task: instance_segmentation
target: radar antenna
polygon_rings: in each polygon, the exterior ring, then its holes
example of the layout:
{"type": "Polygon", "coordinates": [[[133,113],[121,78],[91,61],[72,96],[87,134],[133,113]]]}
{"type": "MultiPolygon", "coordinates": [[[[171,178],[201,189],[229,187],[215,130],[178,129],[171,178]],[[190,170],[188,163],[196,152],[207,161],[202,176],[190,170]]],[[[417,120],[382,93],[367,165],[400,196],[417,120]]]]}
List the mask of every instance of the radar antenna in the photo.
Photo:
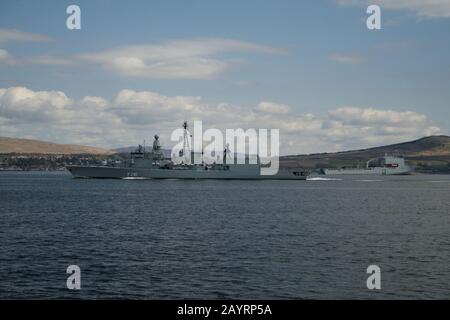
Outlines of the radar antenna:
{"type": "Polygon", "coordinates": [[[161,147],[159,140],[159,137],[156,133],[154,136],[153,148],[153,152],[158,151],[162,148],[161,147]]]}

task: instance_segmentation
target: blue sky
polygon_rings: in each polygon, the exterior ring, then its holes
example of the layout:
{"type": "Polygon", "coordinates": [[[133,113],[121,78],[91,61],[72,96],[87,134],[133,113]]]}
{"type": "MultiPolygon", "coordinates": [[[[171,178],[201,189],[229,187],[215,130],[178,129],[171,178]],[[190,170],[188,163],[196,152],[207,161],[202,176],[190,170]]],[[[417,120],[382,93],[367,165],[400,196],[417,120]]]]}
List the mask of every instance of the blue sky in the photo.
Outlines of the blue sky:
{"type": "Polygon", "coordinates": [[[0,6],[0,58],[0,135],[37,138],[60,142],[83,143],[105,146],[132,144],[150,131],[165,131],[167,126],[175,125],[181,119],[202,119],[211,126],[280,127],[285,143],[283,149],[285,153],[333,151],[401,141],[429,134],[447,134],[450,128],[450,43],[448,39],[450,28],[450,1],[429,1],[383,0],[370,2],[380,4],[382,12],[382,30],[368,30],[365,26],[367,1],[340,0],[306,1],[12,1],[3,0],[0,6]],[[67,30],[65,7],[75,3],[81,7],[82,30],[67,30]],[[83,113],[105,114],[98,122],[99,130],[92,130],[92,125],[83,113]],[[85,97],[97,97],[96,102],[86,104],[85,97]],[[235,119],[224,115],[230,112],[239,116],[235,119]],[[54,96],[56,91],[66,97],[54,96]],[[184,108],[181,103],[192,104],[184,108]]]}

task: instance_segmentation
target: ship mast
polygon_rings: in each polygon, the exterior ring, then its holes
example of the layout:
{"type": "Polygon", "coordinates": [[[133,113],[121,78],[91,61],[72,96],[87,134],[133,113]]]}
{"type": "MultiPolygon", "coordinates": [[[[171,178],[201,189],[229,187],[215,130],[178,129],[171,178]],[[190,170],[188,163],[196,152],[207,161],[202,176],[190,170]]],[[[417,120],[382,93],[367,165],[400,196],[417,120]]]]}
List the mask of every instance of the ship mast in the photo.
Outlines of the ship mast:
{"type": "MultiPolygon", "coordinates": [[[[187,155],[189,158],[190,150],[190,145],[189,140],[191,136],[187,128],[188,128],[188,126],[187,121],[184,121],[182,126],[184,130],[183,135],[183,149],[179,151],[179,156],[185,158],[187,155]]],[[[189,163],[191,162],[190,160],[189,163]]]]}
{"type": "Polygon", "coordinates": [[[188,130],[187,131],[188,126],[187,121],[184,121],[183,124],[184,133],[183,134],[183,153],[186,155],[190,150],[189,139],[189,135],[190,137],[188,130]]]}
{"type": "Polygon", "coordinates": [[[230,154],[229,144],[227,143],[225,148],[223,152],[223,159],[222,163],[225,164],[227,164],[227,159],[229,152],[230,154]]]}

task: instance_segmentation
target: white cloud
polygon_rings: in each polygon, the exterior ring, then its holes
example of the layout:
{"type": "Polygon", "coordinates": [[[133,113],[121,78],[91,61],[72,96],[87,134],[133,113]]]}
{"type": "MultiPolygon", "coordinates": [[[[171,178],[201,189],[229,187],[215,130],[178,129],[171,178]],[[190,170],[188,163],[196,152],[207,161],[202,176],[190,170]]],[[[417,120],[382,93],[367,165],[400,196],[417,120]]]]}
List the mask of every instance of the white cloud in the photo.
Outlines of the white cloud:
{"type": "Polygon", "coordinates": [[[74,59],[64,57],[60,57],[47,55],[43,55],[39,56],[34,56],[26,58],[20,59],[15,59],[18,61],[24,63],[38,64],[45,65],[68,65],[73,64],[75,63],[74,59]]]}
{"type": "Polygon", "coordinates": [[[192,116],[199,116],[209,111],[203,104],[200,97],[180,96],[169,97],[161,95],[157,93],[145,91],[143,92],[138,92],[131,90],[121,90],[114,100],[114,111],[124,122],[132,124],[151,124],[157,122],[166,120],[176,114],[186,116],[189,114],[192,116]]]}
{"type": "Polygon", "coordinates": [[[0,116],[11,119],[19,119],[36,122],[45,122],[57,119],[65,112],[65,108],[72,102],[63,92],[57,91],[38,91],[36,92],[23,87],[15,87],[0,91],[0,116]]]}
{"type": "Polygon", "coordinates": [[[9,56],[9,54],[6,50],[0,49],[0,60],[4,60],[8,58],[9,56]]]}
{"type": "Polygon", "coordinates": [[[418,17],[425,18],[450,18],[450,0],[336,0],[338,4],[345,5],[367,5],[376,4],[383,8],[395,10],[399,10],[411,12],[415,13],[418,17]]]}
{"type": "Polygon", "coordinates": [[[49,41],[53,40],[50,37],[43,35],[25,32],[13,29],[8,29],[0,28],[0,43],[3,42],[15,41],[28,42],[38,42],[49,41]]]}
{"type": "Polygon", "coordinates": [[[37,64],[40,65],[68,65],[75,64],[76,60],[72,58],[46,55],[26,57],[22,57],[14,56],[4,49],[0,49],[0,63],[4,62],[3,63],[11,65],[37,64]]]}
{"type": "Polygon", "coordinates": [[[323,115],[305,114],[298,114],[289,106],[266,101],[260,103],[252,108],[221,103],[216,105],[207,104],[201,97],[191,96],[167,96],[148,91],[121,90],[112,100],[96,96],[87,96],[78,100],[71,99],[62,91],[35,91],[22,87],[13,87],[0,90],[0,135],[23,137],[30,137],[58,142],[86,144],[95,146],[114,147],[141,143],[143,139],[150,139],[154,133],[159,133],[165,147],[169,148],[174,144],[169,141],[170,133],[184,121],[202,120],[205,128],[276,128],[280,129],[282,154],[287,154],[335,151],[401,142],[427,135],[445,133],[424,115],[410,111],[399,111],[360,107],[344,107],[330,110],[323,115]]]}
{"type": "Polygon", "coordinates": [[[3,49],[0,49],[0,63],[2,62],[8,64],[12,64],[14,63],[14,59],[9,53],[9,52],[3,49]]]}
{"type": "Polygon", "coordinates": [[[211,79],[228,70],[244,60],[233,55],[241,53],[266,54],[286,54],[286,50],[238,40],[217,38],[200,38],[198,39],[169,41],[160,44],[124,46],[105,51],[89,53],[83,53],[72,56],[54,56],[48,55],[24,57],[14,57],[5,51],[0,53],[0,62],[7,62],[6,59],[2,59],[2,55],[8,54],[9,62],[20,64],[60,65],[83,64],[98,65],[108,71],[122,76],[144,78],[173,79],[211,79]]]}
{"type": "Polygon", "coordinates": [[[285,114],[290,112],[291,108],[288,106],[283,104],[279,104],[271,102],[263,101],[258,104],[255,108],[256,111],[259,111],[269,113],[276,113],[285,114]]]}
{"type": "Polygon", "coordinates": [[[426,124],[428,120],[425,115],[410,111],[401,112],[389,110],[379,110],[371,108],[342,107],[328,112],[330,119],[339,121],[345,124],[362,125],[370,125],[383,124],[400,125],[403,123],[412,124],[410,123],[422,124],[426,124]]]}
{"type": "Polygon", "coordinates": [[[330,59],[337,62],[341,63],[352,64],[357,64],[361,63],[365,61],[365,59],[361,54],[357,53],[335,53],[330,56],[330,59]]]}
{"type": "Polygon", "coordinates": [[[235,59],[225,58],[221,55],[233,53],[248,53],[281,54],[286,52],[281,49],[237,40],[216,38],[200,38],[200,39],[168,41],[161,44],[127,46],[101,52],[80,54],[75,58],[88,63],[99,64],[108,71],[125,76],[148,78],[170,78],[193,79],[210,79],[230,68],[236,61],[235,59]]]}

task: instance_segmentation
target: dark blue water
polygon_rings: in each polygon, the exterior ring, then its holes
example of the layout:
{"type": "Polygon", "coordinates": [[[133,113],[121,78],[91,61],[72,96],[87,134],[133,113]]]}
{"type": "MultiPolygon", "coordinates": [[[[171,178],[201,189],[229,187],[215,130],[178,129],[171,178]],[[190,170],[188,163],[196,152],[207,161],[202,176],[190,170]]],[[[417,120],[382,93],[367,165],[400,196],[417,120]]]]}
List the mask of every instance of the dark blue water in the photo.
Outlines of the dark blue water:
{"type": "Polygon", "coordinates": [[[449,298],[450,291],[450,176],[430,175],[395,177],[346,177],[342,180],[314,181],[221,181],[143,180],[93,180],[73,179],[66,173],[4,173],[0,174],[0,298],[307,298],[449,298]],[[71,291],[66,288],[66,267],[73,264],[81,267],[81,291],[71,291]],[[381,290],[371,291],[366,288],[366,267],[376,263],[381,269],[381,290]]]}

